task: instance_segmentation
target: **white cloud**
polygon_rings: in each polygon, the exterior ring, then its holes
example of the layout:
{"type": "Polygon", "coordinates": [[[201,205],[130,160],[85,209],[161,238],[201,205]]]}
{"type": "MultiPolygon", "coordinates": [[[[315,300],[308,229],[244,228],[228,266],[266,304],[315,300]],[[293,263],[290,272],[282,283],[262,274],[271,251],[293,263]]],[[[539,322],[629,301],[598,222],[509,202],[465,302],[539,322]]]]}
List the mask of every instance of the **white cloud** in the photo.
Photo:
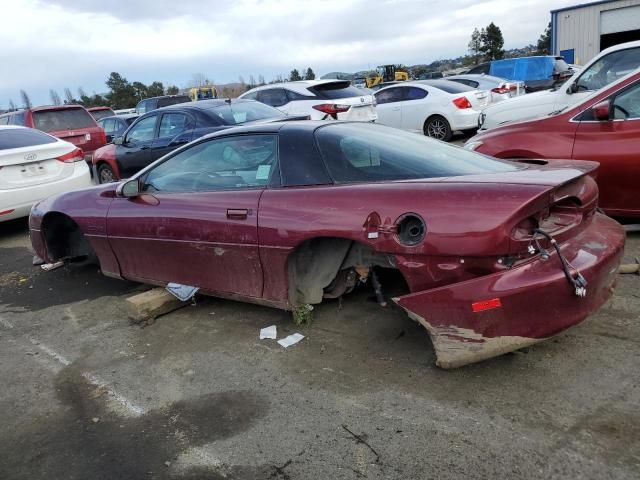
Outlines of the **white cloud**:
{"type": "Polygon", "coordinates": [[[104,82],[111,71],[118,71],[130,80],[148,82],[156,80],[185,86],[194,72],[202,72],[219,82],[234,81],[238,76],[287,74],[291,69],[311,67],[318,73],[336,70],[353,71],[385,63],[416,64],[465,54],[471,31],[492,21],[501,27],[507,48],[534,43],[548,22],[550,9],[572,4],[576,0],[522,0],[518,2],[467,0],[324,0],[320,2],[289,0],[225,0],[213,2],[198,0],[131,0],[119,2],[60,0],[12,0],[3,6],[3,20],[0,26],[0,63],[3,69],[0,87],[0,107],[6,106],[10,98],[17,102],[19,88],[26,89],[35,103],[47,103],[49,88],[77,90],[80,85],[88,92],[105,90],[104,82]]]}

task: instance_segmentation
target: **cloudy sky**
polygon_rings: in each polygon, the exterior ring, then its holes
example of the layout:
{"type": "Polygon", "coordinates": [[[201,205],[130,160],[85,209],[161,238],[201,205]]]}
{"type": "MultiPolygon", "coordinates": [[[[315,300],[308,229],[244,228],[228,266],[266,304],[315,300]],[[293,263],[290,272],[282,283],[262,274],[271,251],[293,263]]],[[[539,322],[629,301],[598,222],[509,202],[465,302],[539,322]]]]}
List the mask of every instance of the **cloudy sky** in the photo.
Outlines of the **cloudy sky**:
{"type": "Polygon", "coordinates": [[[10,99],[19,104],[19,89],[25,89],[35,104],[49,103],[49,88],[57,89],[61,96],[66,86],[76,93],[79,86],[89,93],[107,91],[104,82],[111,71],[117,71],[131,81],[137,80],[147,83],[156,80],[186,88],[194,73],[203,73],[215,82],[224,83],[262,74],[268,81],[280,73],[285,77],[292,68],[302,69],[311,66],[318,75],[332,71],[354,71],[389,63],[417,64],[464,54],[472,28],[485,26],[492,21],[502,28],[506,49],[535,43],[550,19],[549,10],[581,2],[573,0],[378,0],[91,0],[4,0],[0,25],[0,108],[6,108],[10,99]]]}

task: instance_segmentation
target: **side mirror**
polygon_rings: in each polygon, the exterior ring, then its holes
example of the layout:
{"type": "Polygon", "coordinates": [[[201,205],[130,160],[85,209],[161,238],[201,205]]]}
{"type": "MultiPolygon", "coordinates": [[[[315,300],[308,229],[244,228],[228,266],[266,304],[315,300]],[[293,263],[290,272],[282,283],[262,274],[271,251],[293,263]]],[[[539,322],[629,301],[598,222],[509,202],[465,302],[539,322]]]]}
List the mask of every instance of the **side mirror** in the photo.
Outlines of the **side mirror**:
{"type": "Polygon", "coordinates": [[[107,134],[106,135],[106,142],[108,143],[112,143],[114,139],[113,135],[107,134]]]}
{"type": "Polygon", "coordinates": [[[128,198],[132,198],[136,197],[140,195],[140,184],[138,179],[133,179],[122,183],[119,185],[116,191],[117,196],[122,197],[128,198]]]}
{"type": "Polygon", "coordinates": [[[579,92],[578,91],[577,81],[575,82],[573,82],[570,86],[567,93],[571,94],[579,92]]]}
{"type": "Polygon", "coordinates": [[[611,115],[611,104],[609,100],[604,101],[600,102],[595,105],[590,107],[596,120],[602,121],[609,120],[611,115]]]}
{"type": "Polygon", "coordinates": [[[113,143],[116,145],[122,145],[124,142],[124,137],[120,136],[113,139],[113,143]]]}

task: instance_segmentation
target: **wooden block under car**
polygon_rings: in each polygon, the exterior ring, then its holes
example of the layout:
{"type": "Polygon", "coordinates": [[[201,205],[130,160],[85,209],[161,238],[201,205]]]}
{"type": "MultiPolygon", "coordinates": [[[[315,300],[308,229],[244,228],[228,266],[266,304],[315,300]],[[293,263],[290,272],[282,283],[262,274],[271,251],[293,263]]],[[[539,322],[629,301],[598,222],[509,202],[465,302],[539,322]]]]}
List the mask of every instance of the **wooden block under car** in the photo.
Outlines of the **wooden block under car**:
{"type": "Polygon", "coordinates": [[[155,288],[153,289],[130,297],[126,300],[128,317],[134,322],[138,323],[146,321],[151,321],[160,316],[175,310],[189,304],[189,302],[184,302],[180,300],[163,288],[155,288]]]}

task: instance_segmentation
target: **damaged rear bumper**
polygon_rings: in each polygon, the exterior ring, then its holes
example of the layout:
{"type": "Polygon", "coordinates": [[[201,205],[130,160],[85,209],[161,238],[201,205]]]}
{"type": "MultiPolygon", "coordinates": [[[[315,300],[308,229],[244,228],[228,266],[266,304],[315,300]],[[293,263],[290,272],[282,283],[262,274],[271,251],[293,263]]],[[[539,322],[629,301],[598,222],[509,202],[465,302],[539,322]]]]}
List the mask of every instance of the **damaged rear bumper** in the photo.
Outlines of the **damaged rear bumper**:
{"type": "Polygon", "coordinates": [[[580,322],[606,302],[611,296],[624,245],[624,231],[618,223],[603,215],[596,214],[587,228],[561,246],[562,253],[569,261],[588,281],[586,298],[579,298],[565,277],[556,253],[546,261],[541,261],[538,255],[531,261],[513,268],[482,277],[438,288],[414,293],[394,299],[415,320],[422,324],[429,332],[437,357],[437,365],[443,368],[453,368],[491,358],[542,341],[580,322]]]}

